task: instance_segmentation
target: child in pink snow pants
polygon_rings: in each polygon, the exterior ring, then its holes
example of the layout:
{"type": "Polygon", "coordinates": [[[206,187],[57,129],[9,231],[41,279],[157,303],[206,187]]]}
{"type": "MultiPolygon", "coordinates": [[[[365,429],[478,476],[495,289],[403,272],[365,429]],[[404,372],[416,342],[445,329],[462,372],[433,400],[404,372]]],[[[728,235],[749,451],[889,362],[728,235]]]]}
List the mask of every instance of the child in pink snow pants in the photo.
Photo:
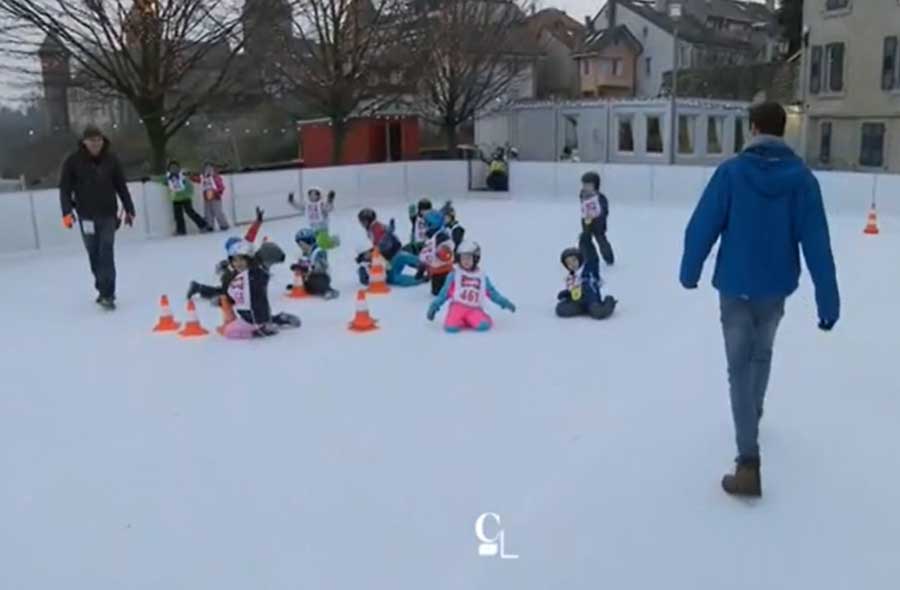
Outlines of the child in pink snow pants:
{"type": "Polygon", "coordinates": [[[449,275],[442,289],[428,309],[427,318],[432,321],[439,310],[447,300],[451,301],[444,325],[446,332],[455,333],[465,329],[472,329],[478,331],[488,331],[492,326],[492,321],[483,308],[484,300],[489,299],[502,308],[514,312],[516,307],[495,289],[486,274],[477,267],[480,260],[480,248],[477,243],[463,242],[457,249],[456,256],[458,265],[449,275]]]}

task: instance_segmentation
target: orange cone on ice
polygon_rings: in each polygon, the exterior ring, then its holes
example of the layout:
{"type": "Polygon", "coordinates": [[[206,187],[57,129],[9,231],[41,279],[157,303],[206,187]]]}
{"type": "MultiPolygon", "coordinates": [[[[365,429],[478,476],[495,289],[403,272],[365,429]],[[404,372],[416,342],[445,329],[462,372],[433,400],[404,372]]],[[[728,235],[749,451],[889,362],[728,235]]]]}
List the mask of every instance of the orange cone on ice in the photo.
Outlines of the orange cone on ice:
{"type": "Polygon", "coordinates": [[[188,320],[185,324],[183,329],[178,333],[180,337],[185,338],[200,337],[208,335],[208,331],[201,326],[197,316],[196,309],[193,300],[188,300],[187,307],[188,320]]]}
{"type": "Polygon", "coordinates": [[[876,209],[873,203],[868,214],[867,224],[864,230],[864,234],[873,235],[880,234],[877,221],[877,214],[876,209]]]}
{"type": "Polygon", "coordinates": [[[294,274],[293,286],[287,294],[287,298],[297,299],[306,298],[310,296],[308,292],[305,289],[301,272],[298,269],[294,274]]]}
{"type": "Polygon", "coordinates": [[[223,317],[223,324],[219,326],[215,329],[220,335],[224,335],[225,328],[228,324],[236,319],[232,304],[228,296],[224,295],[220,297],[220,307],[223,317]]]}
{"type": "Polygon", "coordinates": [[[378,329],[377,321],[372,318],[369,313],[366,300],[366,290],[360,289],[357,295],[355,316],[348,326],[351,331],[362,332],[370,331],[378,329]]]}
{"type": "Polygon", "coordinates": [[[153,332],[160,333],[177,332],[180,327],[179,323],[175,321],[173,314],[172,314],[168,298],[166,295],[162,295],[160,299],[160,316],[158,322],[153,328],[153,332]]]}
{"type": "Polygon", "coordinates": [[[391,292],[386,282],[385,262],[378,248],[373,248],[371,261],[370,282],[368,289],[368,293],[373,294],[385,294],[391,292]]]}

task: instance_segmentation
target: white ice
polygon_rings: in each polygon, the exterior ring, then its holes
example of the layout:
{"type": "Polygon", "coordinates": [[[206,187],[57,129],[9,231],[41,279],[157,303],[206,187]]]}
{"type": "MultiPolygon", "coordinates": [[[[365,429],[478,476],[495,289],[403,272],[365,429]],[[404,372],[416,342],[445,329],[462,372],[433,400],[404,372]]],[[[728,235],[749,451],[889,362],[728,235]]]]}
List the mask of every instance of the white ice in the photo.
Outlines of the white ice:
{"type": "MultiPolygon", "coordinates": [[[[303,328],[258,342],[228,342],[217,336],[191,342],[151,334],[160,293],[168,293],[183,320],[183,294],[190,279],[210,280],[226,234],[118,245],[119,309],[111,315],[96,308],[85,254],[81,249],[0,259],[2,350],[0,360],[0,587],[4,590],[238,590],[685,589],[895,589],[900,578],[900,390],[897,375],[900,232],[864,237],[862,216],[831,216],[844,315],[832,334],[818,332],[808,275],[790,302],[778,339],[762,434],[764,499],[750,503],[725,496],[718,479],[732,464],[734,449],[716,295],[709,285],[710,261],[700,290],[686,293],[676,282],[687,209],[616,206],[614,194],[610,236],[619,263],[604,272],[607,291],[621,300],[615,316],[606,322],[556,319],[552,310],[563,279],[558,253],[573,242],[579,221],[575,203],[458,200],[459,217],[483,249],[483,265],[496,287],[519,306],[515,315],[491,306],[496,328],[486,334],[449,335],[426,320],[427,286],[368,300],[382,330],[360,336],[345,329],[354,309],[355,277],[351,251],[361,232],[351,211],[341,211],[335,225],[347,245],[333,255],[338,301],[284,301],[279,289],[291,279],[284,265],[270,289],[273,307],[300,314],[303,328]],[[501,515],[508,559],[477,557],[474,521],[487,510],[501,515]]],[[[262,232],[293,253],[292,237],[300,220],[268,222],[262,232]]],[[[219,323],[218,310],[203,304],[198,310],[207,329],[219,323]]],[[[403,204],[385,211],[407,232],[403,204]]]]}

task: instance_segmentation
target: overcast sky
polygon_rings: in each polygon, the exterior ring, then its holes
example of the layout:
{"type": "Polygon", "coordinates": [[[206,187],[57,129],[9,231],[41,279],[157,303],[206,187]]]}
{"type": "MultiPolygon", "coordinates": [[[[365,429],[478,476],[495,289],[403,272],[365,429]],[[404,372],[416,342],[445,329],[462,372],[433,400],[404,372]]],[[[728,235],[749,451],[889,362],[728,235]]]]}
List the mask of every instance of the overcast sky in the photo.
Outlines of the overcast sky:
{"type": "MultiPolygon", "coordinates": [[[[582,23],[585,16],[589,14],[593,16],[598,12],[601,7],[605,4],[605,0],[538,0],[538,7],[555,7],[564,10],[570,16],[582,23]]],[[[765,0],[752,0],[750,1],[763,2],[765,0]]]]}

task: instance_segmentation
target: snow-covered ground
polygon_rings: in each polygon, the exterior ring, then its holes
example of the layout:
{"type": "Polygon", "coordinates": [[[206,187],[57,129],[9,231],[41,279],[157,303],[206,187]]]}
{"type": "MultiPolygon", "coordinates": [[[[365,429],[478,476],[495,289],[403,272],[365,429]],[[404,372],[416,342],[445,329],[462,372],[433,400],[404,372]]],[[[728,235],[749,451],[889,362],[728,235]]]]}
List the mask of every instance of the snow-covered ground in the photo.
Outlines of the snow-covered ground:
{"type": "MultiPolygon", "coordinates": [[[[505,589],[894,589],[900,576],[900,458],[897,304],[900,233],[890,227],[879,237],[862,236],[863,216],[831,217],[844,308],[842,320],[831,335],[818,332],[808,276],[792,299],[780,331],[762,434],[764,499],[753,503],[728,498],[718,485],[734,454],[716,296],[706,278],[700,291],[684,292],[677,283],[682,231],[690,210],[615,206],[609,234],[619,263],[605,273],[608,291],[621,301],[615,317],[605,322],[556,319],[552,311],[563,276],[558,253],[574,241],[579,222],[575,203],[458,201],[460,218],[483,249],[483,265],[498,288],[519,306],[516,314],[490,309],[497,325],[489,334],[448,335],[424,317],[430,297],[425,286],[368,300],[383,329],[362,336],[345,330],[354,308],[353,245],[362,234],[351,211],[341,212],[335,224],[345,243],[332,257],[340,299],[285,301],[275,291],[291,279],[284,265],[272,289],[273,307],[299,313],[304,327],[263,341],[229,342],[215,336],[199,342],[151,335],[160,294],[168,293],[183,320],[183,294],[190,278],[213,280],[213,266],[223,253],[224,234],[119,245],[119,310],[113,315],[97,310],[83,250],[0,259],[2,347],[0,380],[0,588],[14,590],[505,589]],[[488,510],[501,515],[508,559],[478,557],[475,519],[488,510]]],[[[268,223],[262,232],[292,252],[297,219],[268,223]]],[[[219,311],[205,305],[198,308],[206,328],[219,324],[219,311]]],[[[407,232],[404,205],[388,211],[407,232]]]]}

